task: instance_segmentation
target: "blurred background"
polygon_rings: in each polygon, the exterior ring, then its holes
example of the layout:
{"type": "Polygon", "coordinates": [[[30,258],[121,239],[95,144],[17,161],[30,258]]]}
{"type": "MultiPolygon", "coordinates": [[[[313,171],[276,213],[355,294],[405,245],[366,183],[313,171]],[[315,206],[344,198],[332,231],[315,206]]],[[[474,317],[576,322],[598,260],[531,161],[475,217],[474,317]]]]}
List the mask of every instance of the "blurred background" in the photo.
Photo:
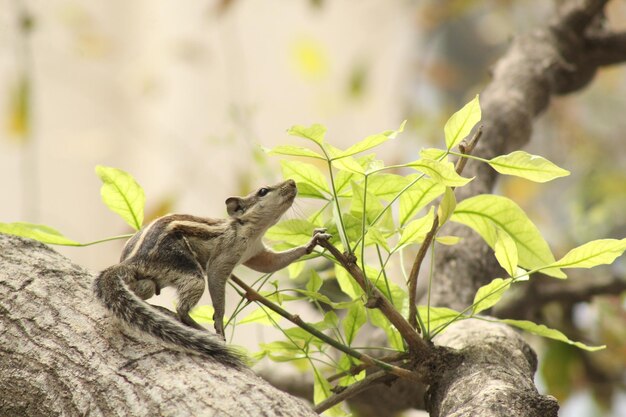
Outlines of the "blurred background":
{"type": "MultiPolygon", "coordinates": [[[[27,221],[52,226],[81,243],[131,231],[101,203],[94,167],[97,163],[128,170],[146,190],[148,218],[176,211],[216,217],[225,215],[224,200],[280,178],[279,159],[266,156],[262,148],[296,141],[284,132],[293,124],[323,123],[333,144],[344,147],[370,134],[397,127],[407,118],[405,134],[382,147],[378,156],[391,164],[415,160],[421,147],[442,145],[442,127],[448,116],[479,92],[489,80],[489,69],[516,34],[527,32],[548,20],[554,4],[540,0],[513,1],[309,0],[204,0],[172,1],[0,0],[0,222],[27,221]]],[[[626,153],[623,142],[626,125],[626,66],[603,69],[590,86],[580,93],[555,100],[536,125],[529,152],[540,154],[572,172],[571,176],[546,185],[511,179],[500,182],[499,191],[517,201],[540,227],[557,256],[590,239],[626,236],[626,153]]],[[[626,409],[626,317],[624,297],[618,294],[581,303],[555,303],[544,308],[541,321],[571,335],[590,335],[610,348],[590,355],[563,344],[542,341],[536,345],[542,359],[538,382],[543,391],[560,398],[563,416],[617,416],[626,409]]],[[[123,242],[117,241],[84,248],[56,248],[75,262],[94,271],[116,262],[123,242]]],[[[626,29],[626,2],[612,1],[608,13],[611,27],[626,29]]],[[[626,266],[623,260],[608,268],[586,272],[588,280],[625,275],[626,266]]],[[[307,213],[307,201],[300,200],[295,216],[307,213]]]]}

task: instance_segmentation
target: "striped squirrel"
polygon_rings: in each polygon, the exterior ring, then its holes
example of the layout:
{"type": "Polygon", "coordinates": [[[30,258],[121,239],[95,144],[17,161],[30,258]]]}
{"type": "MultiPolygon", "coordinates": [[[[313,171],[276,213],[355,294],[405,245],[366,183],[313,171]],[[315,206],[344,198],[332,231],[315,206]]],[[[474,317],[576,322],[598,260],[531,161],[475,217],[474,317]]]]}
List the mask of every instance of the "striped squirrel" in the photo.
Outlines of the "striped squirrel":
{"type": "Polygon", "coordinates": [[[262,238],[267,229],[274,225],[292,204],[297,193],[296,184],[292,179],[270,186],[264,187],[244,197],[230,197],[225,201],[229,217],[225,219],[202,218],[189,215],[173,214],[158,218],[132,236],[123,248],[120,263],[103,270],[94,282],[94,291],[97,297],[111,313],[123,322],[162,340],[204,355],[216,361],[235,367],[241,366],[241,358],[223,345],[225,294],[226,283],[236,265],[242,264],[260,272],[273,272],[283,268],[312,251],[319,241],[331,237],[322,229],[316,229],[311,240],[305,245],[281,252],[274,252],[263,245],[262,238]],[[198,302],[204,292],[206,276],[214,309],[215,335],[207,331],[189,316],[189,312],[198,302]],[[176,288],[178,295],[177,314],[151,305],[143,301],[159,293],[161,289],[169,286],[176,288]]]}

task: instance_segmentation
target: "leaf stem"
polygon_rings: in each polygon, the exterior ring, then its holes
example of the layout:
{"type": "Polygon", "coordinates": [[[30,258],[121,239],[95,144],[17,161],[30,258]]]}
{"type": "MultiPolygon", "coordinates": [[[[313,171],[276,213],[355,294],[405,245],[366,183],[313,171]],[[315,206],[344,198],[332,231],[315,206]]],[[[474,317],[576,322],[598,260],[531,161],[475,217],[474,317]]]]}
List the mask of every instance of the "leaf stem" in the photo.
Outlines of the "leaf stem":
{"type": "Polygon", "coordinates": [[[355,350],[340,343],[303,321],[299,316],[291,314],[261,295],[233,274],[230,279],[246,291],[246,298],[251,301],[255,301],[260,303],[295,324],[302,328],[314,336],[341,351],[371,366],[376,366],[387,372],[400,377],[420,381],[419,377],[414,373],[406,369],[392,365],[355,350]]]}
{"type": "Polygon", "coordinates": [[[133,233],[129,234],[125,234],[106,238],[90,242],[84,243],[79,244],[78,246],[84,247],[106,242],[116,240],[127,239],[133,236],[135,234],[133,233]]]}
{"type": "Polygon", "coordinates": [[[324,154],[326,158],[330,177],[332,194],[333,200],[335,204],[335,208],[337,212],[337,216],[339,221],[339,231],[341,240],[346,250],[351,251],[349,243],[347,236],[339,202],[339,198],[336,189],[331,159],[325,149],[320,143],[320,147],[324,154]]]}

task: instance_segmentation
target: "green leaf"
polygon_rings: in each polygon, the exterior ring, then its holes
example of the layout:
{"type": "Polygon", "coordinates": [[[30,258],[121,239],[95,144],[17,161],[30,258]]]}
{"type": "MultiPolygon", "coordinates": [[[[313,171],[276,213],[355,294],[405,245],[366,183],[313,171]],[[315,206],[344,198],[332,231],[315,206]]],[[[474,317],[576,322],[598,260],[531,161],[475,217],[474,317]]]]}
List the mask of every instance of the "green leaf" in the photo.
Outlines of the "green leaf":
{"type": "Polygon", "coordinates": [[[406,120],[402,122],[402,123],[398,130],[391,130],[380,133],[379,134],[371,135],[367,137],[361,141],[351,146],[336,157],[342,158],[366,151],[380,145],[390,139],[395,138],[398,134],[402,132],[406,123],[406,120]]]}
{"type": "Polygon", "coordinates": [[[424,148],[426,149],[421,149],[419,153],[420,157],[420,158],[425,159],[435,160],[447,162],[444,158],[448,155],[448,151],[436,148],[424,148]]]}
{"type": "Polygon", "coordinates": [[[442,199],[438,207],[439,227],[446,223],[454,211],[457,203],[456,198],[454,192],[450,187],[446,187],[446,190],[442,199]]]}
{"type": "Polygon", "coordinates": [[[307,163],[282,160],[281,162],[283,177],[292,179],[296,181],[300,194],[308,194],[315,197],[322,196],[323,199],[325,194],[330,194],[329,188],[326,178],[316,166],[307,163]]]}
{"type": "Polygon", "coordinates": [[[400,225],[404,226],[411,218],[418,214],[418,212],[428,204],[445,192],[445,186],[429,178],[422,178],[401,195],[399,207],[399,215],[400,225]]]}
{"type": "Polygon", "coordinates": [[[334,199],[332,206],[332,216],[333,222],[330,234],[333,236],[338,235],[343,248],[349,248],[349,242],[353,240],[357,234],[356,227],[353,227],[354,223],[359,220],[349,214],[344,214],[345,212],[340,213],[338,200],[334,199]],[[353,218],[355,222],[350,222],[353,218]],[[343,221],[343,230],[341,227],[343,221]],[[336,233],[332,232],[336,229],[336,233]]]}
{"type": "Polygon", "coordinates": [[[452,115],[446,123],[444,127],[445,142],[448,150],[452,149],[458,145],[471,131],[474,126],[481,120],[481,112],[478,94],[476,97],[468,103],[461,109],[452,115]]]}
{"type": "Polygon", "coordinates": [[[340,287],[342,291],[346,294],[352,299],[356,299],[360,297],[363,293],[362,289],[359,286],[349,274],[343,267],[339,265],[335,265],[335,276],[340,287]]]}
{"type": "Polygon", "coordinates": [[[298,278],[299,276],[303,271],[305,267],[305,262],[300,261],[300,262],[296,261],[288,265],[287,269],[288,271],[289,278],[292,279],[298,278]]]}
{"type": "Polygon", "coordinates": [[[48,226],[24,222],[15,222],[13,223],[0,223],[0,233],[15,235],[32,239],[48,244],[71,246],[82,246],[82,244],[66,237],[56,230],[48,226]]]}
{"type": "Polygon", "coordinates": [[[400,351],[404,351],[404,343],[402,338],[398,330],[389,321],[380,310],[374,309],[368,309],[367,311],[371,324],[383,330],[387,337],[390,346],[394,349],[400,351]]]}
{"type": "Polygon", "coordinates": [[[523,151],[516,151],[509,154],[496,157],[487,162],[496,170],[501,174],[518,176],[536,182],[547,182],[559,177],[568,176],[570,172],[557,166],[548,160],[540,156],[532,155],[523,151]]]}
{"type": "Polygon", "coordinates": [[[299,289],[295,289],[296,292],[303,295],[307,298],[312,301],[318,301],[328,305],[336,309],[337,303],[335,303],[326,296],[316,291],[304,290],[299,289]]]}
{"type": "Polygon", "coordinates": [[[512,237],[502,229],[496,228],[496,239],[494,246],[495,257],[500,265],[509,275],[513,277],[517,270],[518,256],[517,247],[512,237]]]}
{"type": "MultiPolygon", "coordinates": [[[[193,308],[189,313],[192,319],[199,323],[211,324],[214,322],[213,318],[214,310],[213,306],[209,305],[201,305],[193,308]]],[[[226,322],[229,319],[225,318],[226,322]]]]}
{"type": "MultiPolygon", "coordinates": [[[[530,270],[539,268],[554,263],[554,258],[547,243],[543,238],[537,228],[528,218],[522,209],[510,199],[500,196],[484,194],[469,198],[459,202],[451,219],[452,221],[464,224],[470,227],[480,234],[490,247],[494,248],[497,237],[497,227],[506,233],[515,241],[520,266],[530,270]]],[[[566,278],[565,274],[555,269],[545,273],[558,278],[566,278]]]]}
{"type": "Polygon", "coordinates": [[[343,327],[344,333],[346,337],[347,344],[350,345],[354,339],[358,331],[366,321],[367,319],[365,308],[361,303],[356,303],[351,307],[350,307],[346,315],[343,320],[343,327]]]}
{"type": "Polygon", "coordinates": [[[366,375],[366,371],[364,370],[355,375],[351,375],[349,371],[352,367],[358,363],[355,359],[350,356],[346,354],[343,354],[338,362],[337,366],[337,370],[346,374],[345,376],[339,379],[338,385],[345,387],[349,386],[355,383],[364,379],[366,375]]]}
{"type": "Polygon", "coordinates": [[[314,369],[314,404],[318,404],[322,402],[328,398],[332,395],[332,388],[330,384],[321,374],[318,370],[314,369]]]}
{"type": "Polygon", "coordinates": [[[354,178],[354,174],[352,172],[344,171],[340,171],[334,176],[335,186],[336,192],[342,197],[352,197],[352,192],[349,186],[351,182],[354,178]]]}
{"type": "Polygon", "coordinates": [[[613,263],[615,259],[623,254],[626,249],[626,239],[616,240],[618,239],[602,239],[589,242],[571,250],[566,255],[546,269],[542,269],[542,272],[547,273],[551,272],[555,268],[591,268],[600,265],[613,263]]]}
{"type": "Polygon", "coordinates": [[[427,328],[431,333],[438,328],[442,326],[447,324],[456,318],[460,313],[452,309],[444,307],[438,307],[418,306],[418,312],[424,323],[427,328]]]}
{"type": "Polygon", "coordinates": [[[473,315],[490,308],[496,304],[502,297],[505,292],[509,288],[513,278],[508,278],[504,279],[500,278],[496,278],[489,283],[479,288],[474,297],[472,313],[473,315]]]}
{"type": "Polygon", "coordinates": [[[394,306],[402,315],[408,313],[408,296],[407,291],[390,280],[386,280],[382,274],[377,270],[366,265],[366,271],[369,279],[378,289],[394,306]]]}
{"type": "Polygon", "coordinates": [[[350,157],[345,157],[340,159],[336,159],[332,161],[332,165],[338,169],[342,171],[346,171],[354,174],[365,175],[365,170],[354,158],[350,157]]]}
{"type": "Polygon", "coordinates": [[[445,245],[450,246],[458,244],[461,239],[460,237],[456,236],[438,236],[434,239],[439,243],[445,245]]]}
{"type": "Polygon", "coordinates": [[[282,319],[282,316],[272,310],[263,307],[259,307],[237,322],[240,324],[255,323],[273,327],[275,323],[279,323],[282,319]]]}
{"type": "Polygon", "coordinates": [[[337,315],[333,310],[327,312],[324,316],[324,318],[321,323],[323,323],[323,327],[322,327],[318,329],[323,330],[333,328],[338,328],[339,323],[339,319],[337,315]]]}
{"type": "Polygon", "coordinates": [[[327,160],[324,156],[310,149],[298,146],[288,145],[283,145],[272,148],[274,149],[263,149],[271,155],[282,155],[303,157],[316,158],[314,159],[327,160]]]}
{"type": "Polygon", "coordinates": [[[405,165],[424,173],[434,180],[446,186],[453,187],[463,186],[470,182],[473,178],[465,178],[460,176],[456,171],[453,164],[450,162],[443,162],[427,159],[420,159],[405,165]]]}
{"type": "MultiPolygon", "coordinates": [[[[384,208],[379,199],[368,190],[367,194],[367,198],[365,201],[365,189],[361,184],[354,182],[352,184],[353,195],[350,213],[359,218],[363,216],[364,203],[367,216],[368,224],[371,224],[373,221],[384,208]]],[[[379,225],[383,225],[380,222],[379,225]]]]}
{"type": "Polygon", "coordinates": [[[300,345],[305,345],[301,340],[299,345],[289,341],[275,341],[267,344],[260,344],[261,349],[274,361],[280,362],[303,358],[305,357],[300,345]]]}
{"type": "MultiPolygon", "coordinates": [[[[323,346],[324,342],[305,330],[300,327],[296,326],[288,329],[284,330],[285,335],[290,339],[295,339],[306,347],[310,344],[312,344],[318,347],[323,346]]],[[[315,327],[315,324],[309,323],[311,325],[315,327]]]]}
{"type": "Polygon", "coordinates": [[[380,173],[369,175],[368,180],[368,191],[383,200],[390,201],[396,197],[410,182],[409,178],[394,174],[380,173]]]}
{"type": "Polygon", "coordinates": [[[270,240],[278,242],[285,242],[294,247],[308,243],[313,235],[313,230],[315,229],[315,225],[304,219],[291,219],[282,221],[272,227],[265,233],[265,237],[270,240]]]}
{"type": "Polygon", "coordinates": [[[375,226],[371,226],[367,231],[365,242],[366,246],[370,246],[371,245],[376,244],[384,248],[389,254],[390,248],[388,244],[387,240],[380,230],[375,226]]]}
{"type": "Polygon", "coordinates": [[[325,126],[318,124],[314,124],[309,127],[298,125],[292,127],[286,132],[292,136],[296,136],[311,140],[321,146],[324,143],[324,139],[326,131],[327,130],[325,126]]]}
{"type": "Polygon", "coordinates": [[[311,270],[311,276],[306,285],[306,289],[309,291],[314,292],[318,292],[321,287],[323,283],[323,280],[315,270],[311,270]]]}
{"type": "Polygon", "coordinates": [[[606,348],[606,345],[598,346],[591,346],[578,342],[573,341],[569,339],[561,332],[557,330],[549,328],[544,325],[537,324],[530,321],[522,320],[503,319],[499,321],[524,330],[530,333],[551,339],[560,341],[577,347],[584,350],[591,351],[597,351],[606,348]]]}
{"type": "Polygon", "coordinates": [[[434,219],[434,209],[432,206],[428,213],[423,217],[409,223],[402,231],[399,241],[392,251],[395,252],[411,244],[418,244],[423,242],[427,234],[431,229],[434,219]]]}
{"type": "Polygon", "coordinates": [[[145,196],[144,191],[131,175],[120,169],[98,165],[95,169],[96,173],[102,181],[101,193],[102,199],[109,209],[121,216],[128,224],[136,230],[140,229],[143,223],[144,217],[145,196]]]}

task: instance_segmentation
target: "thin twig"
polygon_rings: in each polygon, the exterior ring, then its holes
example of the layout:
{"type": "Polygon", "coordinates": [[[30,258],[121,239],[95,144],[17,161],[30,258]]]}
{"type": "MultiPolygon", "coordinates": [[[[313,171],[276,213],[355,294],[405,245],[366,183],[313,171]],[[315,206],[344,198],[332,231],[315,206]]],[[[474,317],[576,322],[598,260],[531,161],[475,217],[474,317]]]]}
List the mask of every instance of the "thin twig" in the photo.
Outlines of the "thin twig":
{"type": "Polygon", "coordinates": [[[347,354],[361,361],[370,366],[375,366],[382,369],[386,372],[402,378],[411,379],[417,381],[422,381],[419,375],[406,369],[393,365],[387,363],[363,353],[355,350],[340,343],[302,320],[299,316],[291,314],[266,298],[250,287],[235,275],[231,275],[231,280],[246,291],[245,297],[250,301],[255,301],[260,303],[308,332],[326,343],[347,354]]]}
{"type": "MultiPolygon", "coordinates": [[[[349,375],[356,375],[362,371],[369,368],[367,365],[363,364],[352,366],[349,370],[337,373],[327,378],[329,382],[336,380],[349,375]]],[[[387,363],[391,363],[399,361],[407,358],[409,356],[403,352],[401,353],[397,353],[390,355],[385,356],[378,358],[378,359],[387,363]]]]}
{"type": "MultiPolygon", "coordinates": [[[[420,269],[426,254],[435,237],[439,227],[439,217],[435,215],[431,228],[427,234],[424,241],[420,247],[413,264],[408,279],[409,301],[409,313],[408,320],[412,327],[419,330],[417,322],[417,283],[420,269]]],[[[482,135],[482,124],[477,129],[469,142],[462,141],[458,146],[461,153],[465,155],[471,154],[482,135]]],[[[457,161],[455,167],[456,172],[460,175],[465,167],[468,158],[460,157],[457,161]]]]}
{"type": "Polygon", "coordinates": [[[411,352],[417,357],[424,361],[429,354],[429,346],[409,323],[380,291],[375,286],[367,284],[365,276],[356,263],[353,257],[343,254],[333,245],[327,240],[321,240],[319,245],[327,249],[346,270],[367,294],[369,290],[370,297],[365,305],[369,308],[378,308],[385,316],[396,328],[407,343],[411,352]]]}
{"type": "MultiPolygon", "coordinates": [[[[480,125],[475,132],[468,144],[463,140],[459,145],[459,149],[462,154],[468,155],[472,153],[483,133],[483,127],[484,126],[480,125]]],[[[456,172],[460,175],[463,171],[467,162],[467,158],[462,158],[462,157],[457,160],[455,167],[456,172]]]]}
{"type": "Polygon", "coordinates": [[[349,386],[343,390],[333,395],[314,407],[314,411],[317,413],[321,413],[345,400],[358,394],[378,383],[382,383],[384,378],[391,376],[382,371],[378,371],[367,376],[362,380],[349,386]]]}
{"type": "Polygon", "coordinates": [[[412,327],[419,330],[417,323],[417,282],[420,268],[427,252],[438,230],[439,224],[439,219],[438,215],[435,215],[431,228],[427,234],[417,254],[408,278],[409,304],[409,315],[408,320],[412,327]]]}

